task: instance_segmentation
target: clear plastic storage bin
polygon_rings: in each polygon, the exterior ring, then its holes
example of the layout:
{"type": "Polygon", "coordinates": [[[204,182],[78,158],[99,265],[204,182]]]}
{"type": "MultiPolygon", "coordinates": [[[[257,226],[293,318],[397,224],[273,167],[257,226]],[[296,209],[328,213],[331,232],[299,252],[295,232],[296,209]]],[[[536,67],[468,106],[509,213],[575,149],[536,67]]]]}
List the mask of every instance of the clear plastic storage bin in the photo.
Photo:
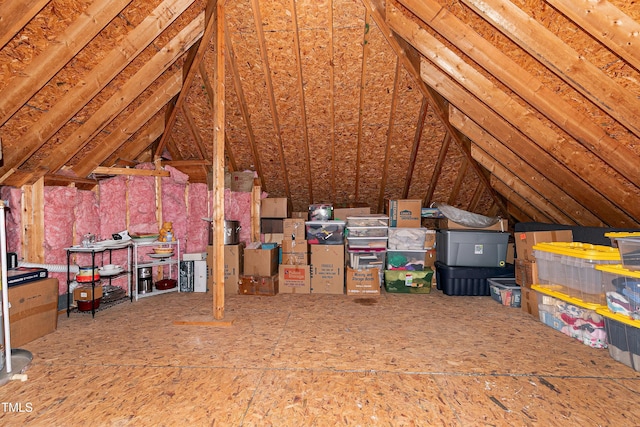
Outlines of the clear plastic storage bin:
{"type": "Polygon", "coordinates": [[[419,250],[432,248],[435,244],[436,231],[425,228],[405,228],[391,227],[388,233],[389,237],[388,244],[388,248],[392,250],[419,250]]]}
{"type": "Polygon", "coordinates": [[[634,317],[640,320],[640,271],[635,271],[624,268],[622,265],[597,265],[595,268],[601,272],[602,287],[605,295],[605,300],[602,304],[607,306],[611,312],[634,317]]]}
{"type": "Polygon", "coordinates": [[[628,269],[640,271],[640,237],[620,237],[616,239],[619,250],[623,266],[628,269]]]}
{"type": "Polygon", "coordinates": [[[361,215],[347,216],[346,223],[348,227],[371,227],[382,226],[389,227],[389,217],[385,215],[381,214],[370,214],[368,215],[361,215]]]}
{"type": "Polygon", "coordinates": [[[329,221],[309,221],[305,222],[306,230],[306,237],[309,244],[317,244],[340,245],[344,244],[344,233],[345,221],[331,220],[329,221]]]}
{"type": "Polygon", "coordinates": [[[534,254],[538,268],[539,285],[557,285],[554,290],[587,303],[602,305],[606,304],[602,280],[601,271],[595,269],[595,265],[611,265],[620,263],[620,256],[617,248],[576,242],[550,242],[533,245],[534,254]]]}

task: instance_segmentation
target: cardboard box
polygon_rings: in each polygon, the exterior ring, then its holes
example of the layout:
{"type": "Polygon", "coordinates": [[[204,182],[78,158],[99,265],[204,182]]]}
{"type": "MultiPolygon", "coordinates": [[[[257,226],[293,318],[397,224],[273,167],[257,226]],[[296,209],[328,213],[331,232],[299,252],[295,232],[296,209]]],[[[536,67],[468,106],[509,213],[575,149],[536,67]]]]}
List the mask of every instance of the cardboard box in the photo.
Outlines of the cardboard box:
{"type": "Polygon", "coordinates": [[[539,320],[538,301],[537,292],[527,287],[521,287],[521,309],[526,312],[530,314],[535,318],[539,320]]]}
{"type": "Polygon", "coordinates": [[[371,215],[371,208],[367,206],[366,207],[347,207],[343,208],[339,207],[334,207],[333,215],[334,219],[342,220],[346,220],[348,216],[367,215],[371,215]]]}
{"type": "Polygon", "coordinates": [[[277,274],[271,276],[258,276],[244,275],[240,277],[238,293],[242,295],[254,295],[273,296],[279,293],[279,275],[277,274]]]}
{"type": "Polygon", "coordinates": [[[471,230],[494,231],[508,231],[508,220],[504,219],[501,219],[496,223],[490,226],[483,228],[468,227],[457,223],[452,220],[445,218],[436,220],[436,227],[440,229],[463,230],[471,230]]]}
{"type": "Polygon", "coordinates": [[[238,192],[251,192],[253,188],[254,179],[255,171],[235,171],[230,173],[230,187],[231,191],[238,192]]]}
{"type": "MultiPolygon", "coordinates": [[[[238,294],[238,283],[243,270],[243,257],[244,243],[233,245],[224,245],[224,290],[226,295],[233,294],[238,294]]],[[[206,286],[209,290],[214,291],[214,263],[215,263],[213,251],[214,247],[210,245],[207,247],[206,270],[206,286]]]]}
{"type": "Polygon", "coordinates": [[[271,249],[264,249],[260,248],[256,249],[248,248],[244,249],[244,264],[243,275],[252,276],[272,276],[278,272],[278,255],[279,249],[276,247],[271,249]]]}
{"type": "Polygon", "coordinates": [[[265,243],[272,243],[280,245],[283,242],[284,238],[284,234],[282,233],[265,233],[267,234],[262,234],[262,241],[265,243]]]}
{"type": "Polygon", "coordinates": [[[57,326],[58,292],[58,279],[49,278],[18,285],[8,288],[8,300],[11,306],[9,312],[11,343],[13,348],[19,347],[56,330],[57,326]]]}
{"type": "Polygon", "coordinates": [[[380,272],[377,268],[372,268],[357,270],[350,268],[346,268],[346,291],[347,295],[357,295],[361,296],[366,295],[380,295],[380,272]]]}
{"type": "Polygon", "coordinates": [[[279,293],[309,294],[311,292],[310,273],[310,265],[281,265],[279,267],[279,293]]]}
{"type": "Polygon", "coordinates": [[[44,268],[34,267],[17,267],[7,271],[7,279],[8,287],[10,287],[34,281],[45,279],[48,277],[48,270],[44,268]]]}
{"type": "Polygon", "coordinates": [[[334,294],[344,294],[344,277],[345,255],[345,249],[344,245],[310,245],[311,253],[311,293],[334,294]]]}
{"type": "Polygon", "coordinates": [[[85,284],[75,288],[73,294],[73,301],[91,301],[92,299],[96,300],[103,296],[103,289],[102,285],[95,285],[95,289],[93,291],[93,299],[92,296],[92,288],[91,284],[85,284]]]}
{"type": "Polygon", "coordinates": [[[265,198],[261,200],[260,215],[261,218],[288,218],[288,198],[265,198]]]}
{"type": "Polygon", "coordinates": [[[283,233],[284,223],[283,224],[284,219],[278,218],[261,218],[260,223],[261,233],[265,234],[270,233],[283,233]]]}
{"type": "Polygon", "coordinates": [[[288,218],[283,220],[283,232],[285,240],[306,240],[306,235],[305,220],[300,218],[288,218]]]}
{"type": "Polygon", "coordinates": [[[291,213],[291,218],[295,218],[302,219],[305,221],[307,221],[309,217],[309,215],[308,211],[295,211],[291,213]]]}
{"type": "Polygon", "coordinates": [[[514,233],[517,258],[520,258],[531,261],[535,261],[535,257],[533,254],[533,246],[540,243],[555,242],[573,242],[573,234],[571,230],[552,230],[550,231],[544,231],[526,232],[514,233]]]}
{"type": "Polygon", "coordinates": [[[409,228],[414,227],[421,227],[421,218],[422,200],[418,199],[401,199],[397,200],[389,200],[388,207],[389,223],[390,227],[405,227],[409,228]]]}
{"type": "Polygon", "coordinates": [[[306,240],[282,240],[282,264],[289,265],[305,265],[309,264],[309,252],[308,245],[306,240]]]}
{"type": "Polygon", "coordinates": [[[536,261],[530,261],[519,258],[515,258],[515,273],[516,283],[522,287],[526,287],[530,288],[534,284],[538,284],[538,267],[536,261]]]}

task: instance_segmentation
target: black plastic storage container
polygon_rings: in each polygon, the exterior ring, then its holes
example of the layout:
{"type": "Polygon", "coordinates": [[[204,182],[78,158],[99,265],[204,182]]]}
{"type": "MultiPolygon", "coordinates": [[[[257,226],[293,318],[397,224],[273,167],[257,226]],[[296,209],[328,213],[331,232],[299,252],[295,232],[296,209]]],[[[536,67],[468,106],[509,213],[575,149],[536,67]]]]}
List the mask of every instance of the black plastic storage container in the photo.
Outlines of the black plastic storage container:
{"type": "Polygon", "coordinates": [[[439,261],[435,261],[436,273],[437,289],[442,290],[445,295],[458,296],[490,296],[489,278],[508,277],[515,277],[515,270],[513,264],[508,264],[504,267],[469,267],[449,266],[439,261]]]}

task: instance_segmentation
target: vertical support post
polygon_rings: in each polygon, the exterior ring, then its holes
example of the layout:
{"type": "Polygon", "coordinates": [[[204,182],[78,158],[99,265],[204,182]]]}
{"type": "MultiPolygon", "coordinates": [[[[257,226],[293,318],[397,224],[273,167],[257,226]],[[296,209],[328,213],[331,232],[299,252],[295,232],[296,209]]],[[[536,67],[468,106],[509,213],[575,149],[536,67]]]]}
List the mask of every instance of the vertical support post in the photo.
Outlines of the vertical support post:
{"type": "Polygon", "coordinates": [[[215,90],[214,116],[213,179],[213,197],[214,267],[213,315],[216,320],[224,319],[224,181],[224,153],[225,131],[225,50],[224,42],[225,38],[224,27],[224,1],[217,1],[213,19],[215,19],[215,68],[214,72],[215,90]]]}
{"type": "Polygon", "coordinates": [[[251,242],[260,242],[260,219],[261,197],[261,187],[258,183],[254,183],[252,188],[251,199],[251,242]]]}

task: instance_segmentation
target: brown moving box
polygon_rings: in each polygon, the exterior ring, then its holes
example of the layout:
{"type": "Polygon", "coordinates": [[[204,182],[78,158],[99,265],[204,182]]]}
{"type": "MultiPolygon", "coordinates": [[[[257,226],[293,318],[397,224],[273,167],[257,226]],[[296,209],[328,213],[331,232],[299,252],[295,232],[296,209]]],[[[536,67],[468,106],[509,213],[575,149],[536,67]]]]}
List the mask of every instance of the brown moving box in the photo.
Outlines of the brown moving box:
{"type": "Polygon", "coordinates": [[[501,219],[494,224],[490,226],[482,228],[467,227],[461,224],[457,223],[450,219],[445,218],[443,219],[438,219],[436,227],[440,229],[463,230],[472,230],[495,231],[508,231],[508,221],[505,219],[501,219]]]}
{"type": "Polygon", "coordinates": [[[316,245],[309,245],[311,250],[311,293],[332,294],[344,294],[344,277],[345,255],[345,245],[316,245]]]}
{"type": "Polygon", "coordinates": [[[310,277],[310,265],[281,265],[279,267],[279,293],[309,294],[311,292],[310,277]]]}
{"type": "Polygon", "coordinates": [[[272,276],[278,272],[278,256],[279,248],[277,247],[270,249],[264,249],[260,248],[256,249],[252,248],[244,248],[244,265],[243,274],[249,276],[272,276]]]}
{"type": "Polygon", "coordinates": [[[58,301],[58,279],[49,278],[11,287],[8,290],[8,300],[11,306],[9,312],[11,340],[12,347],[16,348],[55,331],[57,327],[58,301]]]}
{"type": "Polygon", "coordinates": [[[260,218],[288,218],[288,198],[265,198],[261,200],[260,213],[260,218]]]}
{"type": "Polygon", "coordinates": [[[573,235],[571,230],[550,230],[548,231],[520,232],[514,234],[517,258],[520,258],[531,261],[535,260],[533,253],[533,247],[535,244],[549,242],[573,242],[573,235]]]}
{"type": "Polygon", "coordinates": [[[421,221],[422,199],[401,199],[399,200],[389,200],[388,204],[389,226],[392,227],[398,227],[417,228],[421,227],[421,221]]]}
{"type": "Polygon", "coordinates": [[[308,245],[306,240],[282,240],[282,264],[289,265],[305,265],[309,264],[309,258],[308,245]]]}
{"type": "Polygon", "coordinates": [[[537,284],[538,278],[538,274],[537,265],[535,261],[530,261],[519,258],[515,258],[515,276],[516,282],[519,286],[524,287],[531,288],[531,285],[537,284]]]}
{"type": "Polygon", "coordinates": [[[284,240],[306,240],[306,233],[305,220],[301,218],[288,218],[283,220],[283,228],[284,240]]]}
{"type": "Polygon", "coordinates": [[[529,288],[521,287],[521,306],[522,310],[530,314],[534,317],[539,320],[538,299],[537,292],[529,288]]]}
{"type": "Polygon", "coordinates": [[[346,273],[346,295],[357,295],[361,296],[366,295],[380,295],[380,270],[376,268],[370,268],[358,270],[347,268],[346,273]]]}
{"type": "Polygon", "coordinates": [[[238,293],[242,295],[254,295],[273,296],[279,293],[279,279],[278,274],[271,276],[260,276],[244,275],[240,277],[238,293]]]}

